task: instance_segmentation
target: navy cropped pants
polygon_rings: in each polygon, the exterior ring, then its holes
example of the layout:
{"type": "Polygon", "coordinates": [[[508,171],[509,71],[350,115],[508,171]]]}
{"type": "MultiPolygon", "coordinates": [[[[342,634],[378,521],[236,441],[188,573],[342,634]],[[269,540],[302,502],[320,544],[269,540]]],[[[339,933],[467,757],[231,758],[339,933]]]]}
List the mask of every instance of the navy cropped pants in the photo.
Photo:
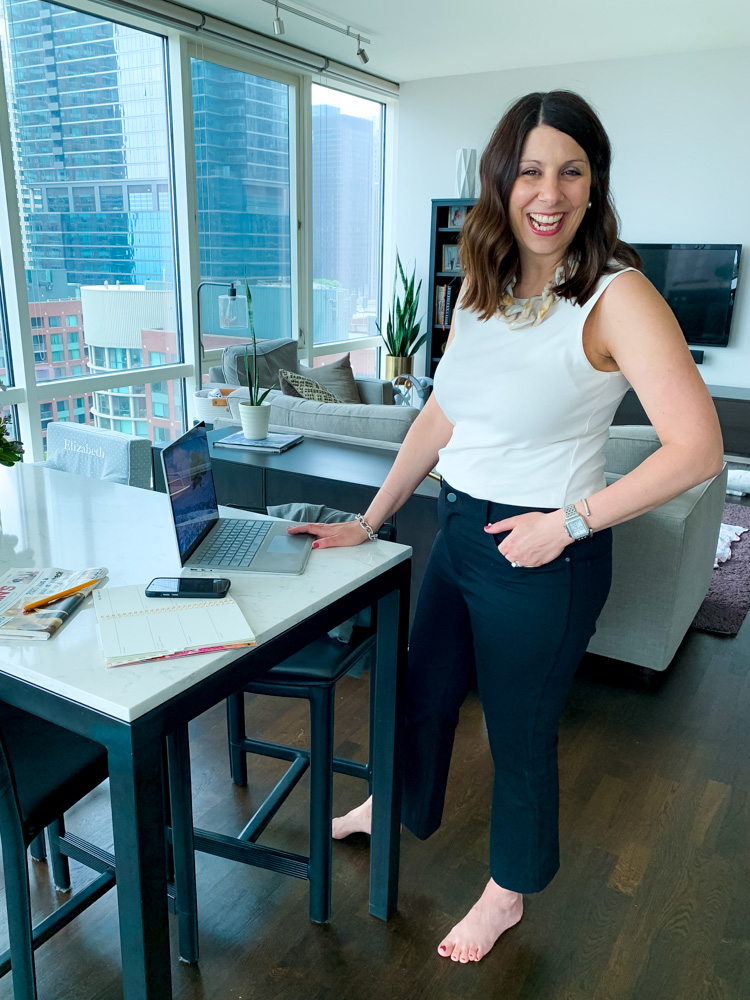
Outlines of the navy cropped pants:
{"type": "Polygon", "coordinates": [[[611,531],[604,530],[566,547],[558,558],[540,568],[514,568],[496,548],[504,536],[484,533],[484,525],[533,509],[482,501],[444,485],[438,503],[440,526],[420,592],[410,640],[406,728],[403,822],[415,835],[424,840],[440,826],[458,712],[476,676],[495,768],[490,839],[490,874],[503,888],[524,893],[539,891],[549,883],[559,867],[557,742],[559,719],[575,670],[595,629],[595,623],[607,597],[611,576],[611,531]]]}

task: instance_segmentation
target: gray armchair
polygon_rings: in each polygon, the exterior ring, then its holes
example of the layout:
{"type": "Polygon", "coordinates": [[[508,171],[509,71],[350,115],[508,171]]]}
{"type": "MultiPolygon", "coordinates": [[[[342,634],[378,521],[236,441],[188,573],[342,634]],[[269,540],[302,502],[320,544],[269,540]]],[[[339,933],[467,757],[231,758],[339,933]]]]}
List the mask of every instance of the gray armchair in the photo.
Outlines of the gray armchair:
{"type": "MultiPolygon", "coordinates": [[[[725,498],[727,472],[725,468],[718,476],[694,487],[660,507],[613,528],[613,573],[612,588],[588,648],[589,652],[626,661],[659,671],[667,668],[689,627],[709,588],[725,498]]],[[[652,426],[615,426],[610,429],[610,439],[605,452],[605,472],[608,485],[631,470],[660,446],[652,426]]]]}

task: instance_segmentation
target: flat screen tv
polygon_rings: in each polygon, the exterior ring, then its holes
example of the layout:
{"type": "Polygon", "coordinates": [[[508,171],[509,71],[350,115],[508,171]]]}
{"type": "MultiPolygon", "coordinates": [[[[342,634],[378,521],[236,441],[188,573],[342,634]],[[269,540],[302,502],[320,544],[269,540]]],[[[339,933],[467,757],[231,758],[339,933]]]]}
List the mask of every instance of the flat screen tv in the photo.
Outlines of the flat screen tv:
{"type": "Polygon", "coordinates": [[[641,257],[645,274],[666,300],[674,313],[689,344],[702,347],[710,346],[725,347],[728,342],[738,277],[741,244],[631,244],[641,257]]]}

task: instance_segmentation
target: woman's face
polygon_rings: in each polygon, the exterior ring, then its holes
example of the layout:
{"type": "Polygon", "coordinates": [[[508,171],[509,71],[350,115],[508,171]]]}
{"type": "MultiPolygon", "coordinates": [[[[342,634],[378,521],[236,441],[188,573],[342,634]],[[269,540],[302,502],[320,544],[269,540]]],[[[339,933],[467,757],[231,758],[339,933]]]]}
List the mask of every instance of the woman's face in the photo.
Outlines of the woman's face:
{"type": "Polygon", "coordinates": [[[590,193],[591,177],[590,165],[585,152],[571,136],[546,125],[534,128],[528,135],[523,148],[517,178],[511,191],[509,206],[510,225],[518,245],[521,259],[528,254],[549,256],[551,266],[562,260],[585,214],[590,193]]]}

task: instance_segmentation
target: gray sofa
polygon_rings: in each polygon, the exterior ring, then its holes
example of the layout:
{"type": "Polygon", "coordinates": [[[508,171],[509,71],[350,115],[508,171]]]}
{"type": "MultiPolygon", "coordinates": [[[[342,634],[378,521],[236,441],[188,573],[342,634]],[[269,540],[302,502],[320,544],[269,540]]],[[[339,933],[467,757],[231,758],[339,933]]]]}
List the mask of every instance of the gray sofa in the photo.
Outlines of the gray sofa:
{"type": "MultiPolygon", "coordinates": [[[[657,671],[666,670],[709,589],[724,504],[727,472],[725,468],[718,476],[691,489],[660,507],[613,528],[613,577],[611,590],[588,648],[589,652],[633,663],[657,671]]],[[[610,439],[605,452],[605,473],[608,485],[631,470],[660,446],[652,426],[615,426],[610,429],[610,439]]]]}
{"type": "MultiPolygon", "coordinates": [[[[342,440],[365,447],[375,447],[397,450],[418,413],[415,408],[394,404],[393,386],[389,381],[364,377],[355,377],[356,388],[360,398],[360,403],[324,403],[285,395],[278,389],[272,389],[267,398],[271,405],[270,430],[283,432],[296,431],[310,437],[332,440],[342,440]]],[[[228,406],[225,416],[217,416],[213,421],[214,428],[239,423],[239,401],[248,398],[244,368],[244,343],[224,348],[221,365],[209,368],[210,385],[223,386],[237,385],[237,389],[227,397],[228,406]]],[[[260,384],[265,387],[278,385],[279,369],[298,370],[314,378],[321,369],[308,369],[297,366],[297,342],[290,339],[257,341],[260,384]]]]}

